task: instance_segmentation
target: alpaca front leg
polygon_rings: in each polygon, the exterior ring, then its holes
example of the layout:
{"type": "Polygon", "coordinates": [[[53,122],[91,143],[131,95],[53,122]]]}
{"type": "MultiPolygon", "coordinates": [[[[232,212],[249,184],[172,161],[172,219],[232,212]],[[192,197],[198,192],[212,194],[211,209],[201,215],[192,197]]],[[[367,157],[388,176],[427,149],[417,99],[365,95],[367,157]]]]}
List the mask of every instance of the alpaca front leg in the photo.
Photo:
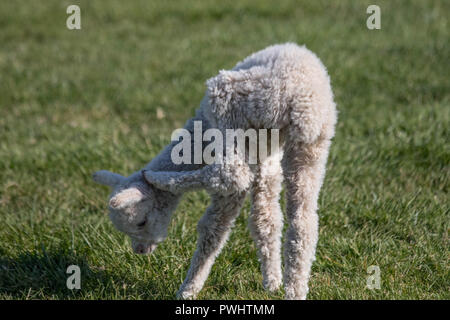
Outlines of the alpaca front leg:
{"type": "Polygon", "coordinates": [[[283,216],[279,201],[279,195],[281,191],[282,173],[279,158],[274,161],[268,161],[262,164],[252,189],[252,206],[249,221],[249,225],[251,233],[257,247],[261,265],[261,270],[263,277],[263,285],[266,290],[271,291],[276,291],[280,287],[282,282],[281,259],[281,240],[283,224],[283,216]]]}
{"type": "Polygon", "coordinates": [[[263,277],[263,285],[265,289],[271,292],[278,290],[282,282],[281,259],[281,251],[282,221],[282,213],[279,204],[270,203],[266,203],[269,207],[263,208],[259,207],[259,208],[252,207],[252,211],[249,222],[251,233],[257,247],[261,265],[261,270],[263,277]]]}
{"type": "Polygon", "coordinates": [[[216,257],[217,257],[227,240],[232,226],[235,219],[238,215],[244,199],[245,199],[245,192],[225,196],[217,195],[212,195],[212,203],[204,215],[199,222],[197,227],[198,233],[198,237],[197,248],[191,261],[191,264],[186,277],[177,294],[177,298],[182,299],[190,299],[195,298],[198,293],[202,288],[209,274],[216,257]]]}
{"type": "Polygon", "coordinates": [[[326,160],[328,153],[329,141],[323,140],[313,145],[293,146],[286,152],[283,161],[283,167],[286,185],[287,206],[286,214],[288,222],[284,252],[285,268],[284,272],[285,294],[286,299],[306,299],[308,291],[308,282],[312,264],[315,259],[315,252],[318,239],[318,225],[317,204],[319,194],[325,171],[326,160]]]}

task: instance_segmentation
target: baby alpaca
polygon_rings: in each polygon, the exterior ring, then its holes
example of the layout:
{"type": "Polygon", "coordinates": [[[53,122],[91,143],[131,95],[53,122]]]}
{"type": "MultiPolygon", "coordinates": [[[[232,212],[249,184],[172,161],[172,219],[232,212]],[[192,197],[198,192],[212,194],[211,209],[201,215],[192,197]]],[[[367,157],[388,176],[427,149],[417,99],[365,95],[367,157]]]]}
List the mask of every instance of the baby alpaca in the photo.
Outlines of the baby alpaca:
{"type": "MultiPolygon", "coordinates": [[[[286,189],[288,226],[284,248],[284,286],[286,299],[305,299],[308,291],[308,280],[318,238],[318,227],[317,202],[324,175],[328,153],[336,121],[336,111],[329,79],[326,69],[317,57],[304,47],[289,43],[269,47],[253,54],[228,71],[222,71],[215,77],[208,80],[206,93],[195,116],[186,123],[185,129],[194,133],[194,121],[201,121],[203,131],[213,127],[225,133],[226,129],[278,129],[281,149],[251,165],[242,154],[233,161],[223,161],[212,164],[174,164],[171,157],[172,150],[179,142],[172,142],[142,170],[138,171],[127,177],[106,171],[99,171],[94,174],[94,180],[113,189],[109,202],[110,216],[113,223],[119,230],[130,236],[133,250],[139,254],[150,253],[166,236],[171,216],[184,192],[204,188],[211,196],[211,204],[198,224],[198,244],[185,279],[176,296],[183,299],[195,298],[207,278],[215,259],[223,247],[246,196],[250,194],[252,203],[249,225],[259,253],[264,288],[271,291],[278,289],[282,283],[281,254],[281,243],[283,220],[279,199],[283,177],[286,189]]],[[[236,150],[223,150],[225,154],[236,150]]]]}

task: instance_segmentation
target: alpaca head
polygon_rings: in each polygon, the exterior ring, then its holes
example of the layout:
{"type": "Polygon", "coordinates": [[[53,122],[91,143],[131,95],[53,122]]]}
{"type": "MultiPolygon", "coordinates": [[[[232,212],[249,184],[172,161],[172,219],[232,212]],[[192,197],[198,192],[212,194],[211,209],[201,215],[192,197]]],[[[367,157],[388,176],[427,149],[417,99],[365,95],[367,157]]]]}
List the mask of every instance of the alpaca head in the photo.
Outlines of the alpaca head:
{"type": "Polygon", "coordinates": [[[172,193],[158,189],[154,185],[150,184],[145,180],[140,172],[134,173],[128,177],[124,177],[118,174],[103,170],[94,173],[93,178],[95,182],[112,187],[112,191],[109,197],[109,203],[110,218],[115,227],[120,231],[128,235],[131,239],[131,244],[134,252],[140,254],[146,254],[152,252],[160,242],[166,238],[168,226],[170,222],[171,216],[178,202],[178,197],[172,193]]]}

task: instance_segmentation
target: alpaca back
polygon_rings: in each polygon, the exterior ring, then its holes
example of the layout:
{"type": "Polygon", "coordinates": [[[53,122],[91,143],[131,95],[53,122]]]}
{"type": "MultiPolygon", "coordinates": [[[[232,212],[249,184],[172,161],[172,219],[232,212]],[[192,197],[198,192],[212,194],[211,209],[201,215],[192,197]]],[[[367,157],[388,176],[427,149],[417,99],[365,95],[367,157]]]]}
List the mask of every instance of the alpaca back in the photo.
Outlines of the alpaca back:
{"type": "MultiPolygon", "coordinates": [[[[326,126],[326,131],[333,131],[336,116],[331,88],[327,71],[316,55],[307,49],[291,43],[268,47],[251,55],[240,62],[231,70],[227,71],[223,70],[216,76],[207,81],[207,91],[201,106],[204,115],[214,126],[220,129],[230,128],[235,129],[240,128],[245,130],[250,128],[259,129],[285,129],[292,124],[299,135],[306,139],[317,137],[326,126]]],[[[332,136],[334,132],[327,132],[332,136]]]]}

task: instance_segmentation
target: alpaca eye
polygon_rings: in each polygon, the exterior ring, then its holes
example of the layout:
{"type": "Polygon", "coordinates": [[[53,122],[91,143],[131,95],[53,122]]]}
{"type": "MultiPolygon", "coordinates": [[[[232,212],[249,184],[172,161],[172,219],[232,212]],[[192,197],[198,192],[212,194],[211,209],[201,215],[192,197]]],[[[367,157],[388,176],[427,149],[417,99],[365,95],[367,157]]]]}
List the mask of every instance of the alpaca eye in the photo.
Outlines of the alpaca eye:
{"type": "Polygon", "coordinates": [[[148,220],[145,220],[137,224],[138,227],[142,227],[145,226],[145,225],[147,221],[148,220]]]}

